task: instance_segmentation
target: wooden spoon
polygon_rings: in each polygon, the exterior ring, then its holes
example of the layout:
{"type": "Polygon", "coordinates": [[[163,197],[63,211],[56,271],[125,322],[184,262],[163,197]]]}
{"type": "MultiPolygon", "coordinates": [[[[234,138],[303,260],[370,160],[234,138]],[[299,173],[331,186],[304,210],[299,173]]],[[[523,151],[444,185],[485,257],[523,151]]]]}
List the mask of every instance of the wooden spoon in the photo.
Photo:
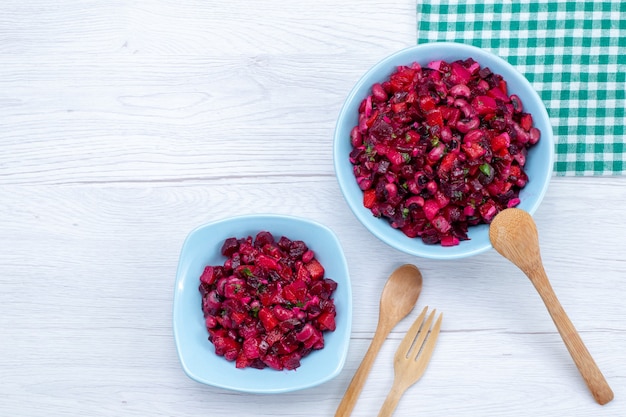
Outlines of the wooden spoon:
{"type": "Polygon", "coordinates": [[[490,226],[489,233],[491,242],[496,251],[520,268],[528,277],[540,295],[566,346],[578,369],[596,401],[600,404],[605,404],[612,400],[614,395],[607,382],[557,298],[547,276],[542,263],[536,226],[530,214],[520,209],[510,208],[502,211],[494,218],[490,226]]]}
{"type": "Polygon", "coordinates": [[[389,277],[383,289],[380,301],[378,323],[373,339],[360,365],[352,379],[336,412],[335,417],[345,417],[351,414],[376,357],[384,341],[396,324],[409,314],[415,305],[422,288],[422,275],[416,266],[409,264],[405,264],[394,271],[389,277]]]}

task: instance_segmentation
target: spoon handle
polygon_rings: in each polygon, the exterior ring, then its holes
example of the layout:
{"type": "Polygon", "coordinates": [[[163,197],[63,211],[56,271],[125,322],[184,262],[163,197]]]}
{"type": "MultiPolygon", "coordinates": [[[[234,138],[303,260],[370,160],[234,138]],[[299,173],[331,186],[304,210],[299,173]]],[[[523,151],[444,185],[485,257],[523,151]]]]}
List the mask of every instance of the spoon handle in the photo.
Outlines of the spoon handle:
{"type": "Polygon", "coordinates": [[[595,362],[568,316],[559,301],[550,283],[543,267],[539,267],[527,273],[527,274],[541,297],[567,348],[585,382],[590,390],[594,398],[599,404],[604,405],[613,399],[614,395],[608,383],[595,362]]]}
{"type": "Polygon", "coordinates": [[[335,417],[345,417],[350,416],[361,392],[367,378],[379,351],[384,341],[390,332],[392,328],[385,328],[389,326],[379,326],[365,355],[360,365],[352,379],[335,413],[335,417]]]}

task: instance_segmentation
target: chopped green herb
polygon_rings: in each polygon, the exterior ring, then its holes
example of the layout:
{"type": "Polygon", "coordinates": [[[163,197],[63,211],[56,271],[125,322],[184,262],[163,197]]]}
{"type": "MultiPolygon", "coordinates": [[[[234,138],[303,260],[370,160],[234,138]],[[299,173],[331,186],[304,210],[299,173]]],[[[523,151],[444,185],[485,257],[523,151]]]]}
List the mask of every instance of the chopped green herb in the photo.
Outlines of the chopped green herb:
{"type": "Polygon", "coordinates": [[[375,150],[373,145],[368,143],[365,150],[367,156],[370,161],[375,161],[375,150]]]}
{"type": "Polygon", "coordinates": [[[485,175],[489,177],[490,176],[492,171],[492,167],[487,163],[486,163],[479,166],[480,171],[485,175]]]}
{"type": "Polygon", "coordinates": [[[291,309],[295,307],[300,308],[304,307],[304,303],[300,301],[295,303],[290,302],[286,301],[284,305],[286,308],[291,309]]]}

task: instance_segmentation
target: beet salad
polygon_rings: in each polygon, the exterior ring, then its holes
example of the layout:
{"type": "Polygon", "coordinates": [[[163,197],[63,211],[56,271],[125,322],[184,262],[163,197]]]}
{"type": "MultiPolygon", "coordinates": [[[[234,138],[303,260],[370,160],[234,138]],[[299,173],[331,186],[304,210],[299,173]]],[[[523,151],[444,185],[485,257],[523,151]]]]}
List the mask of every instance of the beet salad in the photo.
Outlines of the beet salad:
{"type": "Polygon", "coordinates": [[[363,194],[363,204],[375,217],[383,218],[410,238],[421,238],[424,243],[453,246],[468,238],[468,228],[481,223],[488,224],[500,210],[520,204],[519,193],[529,180],[524,170],[528,149],[540,140],[540,132],[534,125],[532,115],[525,112],[520,97],[508,93],[506,79],[470,58],[453,62],[433,61],[424,68],[417,63],[398,67],[388,80],[372,85],[370,94],[360,104],[358,124],[350,133],[352,148],[350,158],[355,178],[363,194]]]}

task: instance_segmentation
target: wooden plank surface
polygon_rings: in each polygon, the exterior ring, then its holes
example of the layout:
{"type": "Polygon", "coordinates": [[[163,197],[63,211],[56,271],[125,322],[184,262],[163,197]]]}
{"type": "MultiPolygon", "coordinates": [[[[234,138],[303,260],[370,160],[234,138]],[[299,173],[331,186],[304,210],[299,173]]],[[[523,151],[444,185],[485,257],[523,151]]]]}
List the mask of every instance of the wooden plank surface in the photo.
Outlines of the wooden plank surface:
{"type": "MultiPolygon", "coordinates": [[[[252,1],[61,1],[57,2],[5,0],[0,7],[0,384],[0,415],[179,416],[331,416],[374,335],[380,291],[388,274],[401,263],[415,263],[423,272],[425,286],[417,306],[430,305],[446,313],[439,343],[425,377],[400,401],[396,416],[626,416],[626,363],[623,352],[626,341],[625,178],[555,178],[536,216],[546,269],[559,298],[615,392],[615,400],[602,408],[593,402],[537,294],[523,274],[493,251],[463,261],[434,261],[404,255],[379,242],[360,225],[343,200],[334,176],[331,147],[335,118],[352,85],[368,67],[390,53],[415,42],[414,2],[321,1],[309,4],[282,0],[252,1]],[[176,355],[171,326],[172,299],[178,256],[185,235],[199,224],[237,214],[268,212],[305,216],[332,227],[344,247],[353,282],[354,316],[349,358],[341,375],[324,385],[299,392],[270,396],[240,394],[198,384],[185,376],[176,355]]],[[[418,308],[390,334],[352,415],[375,416],[392,382],[391,357],[418,308]]]]}

